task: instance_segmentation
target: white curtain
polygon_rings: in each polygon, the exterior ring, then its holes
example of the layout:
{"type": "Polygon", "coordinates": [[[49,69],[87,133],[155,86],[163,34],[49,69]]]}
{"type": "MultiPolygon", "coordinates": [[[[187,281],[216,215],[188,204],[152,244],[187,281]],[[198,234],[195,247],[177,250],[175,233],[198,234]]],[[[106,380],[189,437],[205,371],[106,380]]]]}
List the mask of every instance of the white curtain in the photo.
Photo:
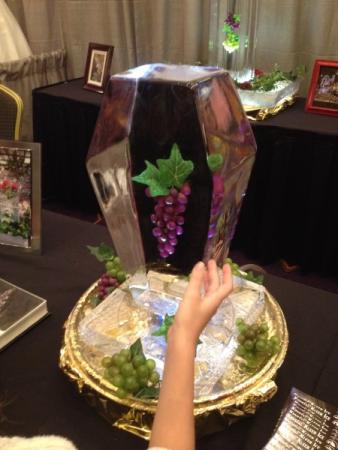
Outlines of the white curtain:
{"type": "MultiPolygon", "coordinates": [[[[222,64],[224,55],[221,43],[223,38],[221,29],[226,15],[228,0],[16,0],[6,0],[23,28],[34,54],[65,46],[68,57],[68,77],[78,77],[83,75],[89,41],[110,44],[115,46],[112,68],[113,73],[147,62],[163,61],[175,63],[183,63],[222,64]]],[[[260,0],[260,5],[257,30],[256,67],[269,71],[276,63],[284,70],[290,70],[301,64],[305,64],[308,69],[307,79],[303,86],[304,93],[311,74],[314,59],[338,59],[338,0],[260,0]]]]}
{"type": "Polygon", "coordinates": [[[338,60],[338,0],[261,0],[259,21],[257,32],[256,66],[266,70],[271,69],[276,62],[284,70],[291,70],[297,66],[302,64],[307,67],[307,74],[300,93],[306,95],[307,89],[311,76],[314,60],[321,59],[338,60]]]}

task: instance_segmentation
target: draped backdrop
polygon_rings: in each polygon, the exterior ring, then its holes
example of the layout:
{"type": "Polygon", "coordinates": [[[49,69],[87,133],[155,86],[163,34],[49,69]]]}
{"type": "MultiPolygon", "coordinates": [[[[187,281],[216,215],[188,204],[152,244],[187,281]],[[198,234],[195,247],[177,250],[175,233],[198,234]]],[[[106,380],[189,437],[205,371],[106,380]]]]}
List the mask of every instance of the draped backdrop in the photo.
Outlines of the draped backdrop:
{"type": "MultiPolygon", "coordinates": [[[[221,45],[223,36],[221,30],[226,13],[228,0],[30,0],[6,0],[9,6],[19,22],[34,53],[38,54],[65,47],[68,55],[68,77],[77,77],[82,76],[89,42],[107,43],[116,46],[112,67],[112,74],[143,63],[158,61],[164,61],[176,63],[222,64],[223,51],[221,45]]],[[[313,62],[317,58],[338,59],[338,0],[260,0],[257,30],[256,67],[269,71],[276,62],[282,69],[289,70],[300,64],[306,64],[310,78],[313,62]]]]}
{"type": "MultiPolygon", "coordinates": [[[[224,56],[222,45],[223,36],[222,28],[229,2],[235,0],[5,0],[16,17],[26,36],[34,54],[46,53],[65,47],[67,54],[67,78],[79,77],[83,75],[89,41],[114,45],[115,49],[111,72],[115,73],[134,66],[150,62],[156,62],[217,64],[222,65],[224,56]]],[[[301,93],[305,95],[315,59],[338,59],[338,0],[259,0],[259,10],[257,28],[256,60],[255,66],[263,70],[270,70],[276,62],[283,70],[290,70],[301,64],[307,65],[308,71],[301,93]]]]}

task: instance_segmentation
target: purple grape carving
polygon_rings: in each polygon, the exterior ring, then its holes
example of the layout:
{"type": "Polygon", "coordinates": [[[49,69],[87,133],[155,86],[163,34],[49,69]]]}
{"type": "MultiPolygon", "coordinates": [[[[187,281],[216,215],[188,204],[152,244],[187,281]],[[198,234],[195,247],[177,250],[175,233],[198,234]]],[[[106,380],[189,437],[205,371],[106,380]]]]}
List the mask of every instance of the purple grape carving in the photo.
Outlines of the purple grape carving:
{"type": "Polygon", "coordinates": [[[161,258],[165,259],[174,254],[179,241],[179,237],[184,233],[184,213],[186,209],[191,192],[191,188],[187,179],[194,168],[192,161],[183,159],[178,146],[174,144],[168,159],[158,159],[156,162],[157,166],[145,160],[146,170],[132,179],[139,183],[146,184],[145,195],[154,199],[154,209],[149,219],[153,225],[152,232],[153,237],[157,240],[157,248],[161,258]]]}
{"type": "Polygon", "coordinates": [[[154,212],[150,217],[151,222],[155,225],[152,231],[153,236],[157,239],[158,245],[157,247],[161,258],[164,259],[174,254],[176,245],[178,244],[178,236],[182,235],[183,233],[184,218],[182,208],[180,208],[183,201],[186,206],[191,190],[189,185],[186,181],[178,192],[177,188],[172,188],[166,197],[160,196],[154,197],[155,206],[154,208],[154,212]],[[170,211],[167,206],[167,205],[170,205],[170,211]]]}

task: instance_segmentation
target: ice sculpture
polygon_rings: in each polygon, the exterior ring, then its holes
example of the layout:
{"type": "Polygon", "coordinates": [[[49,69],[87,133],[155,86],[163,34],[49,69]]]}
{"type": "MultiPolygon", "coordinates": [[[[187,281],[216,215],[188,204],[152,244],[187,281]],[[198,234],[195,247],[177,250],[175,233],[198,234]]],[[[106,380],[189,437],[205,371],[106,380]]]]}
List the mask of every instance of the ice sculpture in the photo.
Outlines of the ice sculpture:
{"type": "Polygon", "coordinates": [[[175,267],[181,272],[188,273],[196,261],[214,257],[220,265],[227,255],[254,160],[256,147],[251,129],[231,79],[225,70],[215,67],[153,64],[139,67],[111,77],[106,90],[87,159],[87,168],[116,250],[126,271],[132,273],[145,264],[162,261],[175,267]],[[185,185],[187,189],[182,208],[177,201],[174,206],[166,201],[166,195],[178,195],[185,185]],[[175,177],[182,163],[189,165],[187,184],[182,177],[175,177]],[[157,184],[158,178],[166,183],[162,187],[157,184]],[[153,177],[147,189],[145,185],[149,177],[153,177]],[[156,216],[156,205],[161,214],[156,216]]]}

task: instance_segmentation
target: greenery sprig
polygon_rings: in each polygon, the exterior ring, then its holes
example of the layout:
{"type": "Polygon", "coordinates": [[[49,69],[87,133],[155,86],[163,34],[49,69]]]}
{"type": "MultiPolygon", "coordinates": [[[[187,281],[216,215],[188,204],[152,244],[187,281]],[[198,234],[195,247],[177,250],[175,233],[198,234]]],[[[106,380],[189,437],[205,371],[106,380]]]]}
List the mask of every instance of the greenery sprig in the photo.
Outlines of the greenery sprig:
{"type": "Polygon", "coordinates": [[[304,76],[306,69],[304,65],[298,66],[294,70],[287,72],[283,71],[276,65],[272,71],[264,73],[259,71],[256,72],[257,74],[252,80],[242,83],[235,81],[237,87],[244,90],[250,90],[267,92],[273,90],[278,82],[283,81],[294,81],[304,76]]]}

